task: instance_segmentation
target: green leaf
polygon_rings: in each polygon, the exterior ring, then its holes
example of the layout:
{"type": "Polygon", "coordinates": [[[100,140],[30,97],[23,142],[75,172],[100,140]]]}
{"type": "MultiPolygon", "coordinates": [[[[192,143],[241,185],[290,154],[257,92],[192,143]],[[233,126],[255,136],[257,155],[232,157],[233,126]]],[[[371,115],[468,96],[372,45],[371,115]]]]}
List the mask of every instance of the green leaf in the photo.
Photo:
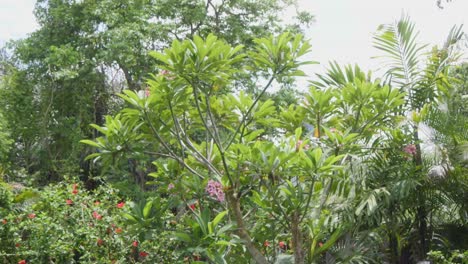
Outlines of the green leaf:
{"type": "Polygon", "coordinates": [[[193,240],[192,239],[188,234],[180,232],[176,232],[175,231],[174,236],[177,240],[189,243],[193,240]]]}
{"type": "Polygon", "coordinates": [[[100,148],[103,146],[94,141],[85,139],[84,140],[80,140],[79,142],[85,144],[98,148],[100,148]]]}
{"type": "Polygon", "coordinates": [[[149,215],[151,211],[153,205],[153,201],[148,201],[145,206],[143,210],[143,216],[145,219],[148,218],[149,215]]]}
{"type": "Polygon", "coordinates": [[[214,227],[216,228],[216,227],[219,223],[226,215],[228,213],[227,209],[226,211],[221,212],[214,218],[212,222],[214,227]]]}
{"type": "Polygon", "coordinates": [[[123,213],[122,216],[131,222],[137,223],[138,221],[135,217],[127,213],[123,213]]]}

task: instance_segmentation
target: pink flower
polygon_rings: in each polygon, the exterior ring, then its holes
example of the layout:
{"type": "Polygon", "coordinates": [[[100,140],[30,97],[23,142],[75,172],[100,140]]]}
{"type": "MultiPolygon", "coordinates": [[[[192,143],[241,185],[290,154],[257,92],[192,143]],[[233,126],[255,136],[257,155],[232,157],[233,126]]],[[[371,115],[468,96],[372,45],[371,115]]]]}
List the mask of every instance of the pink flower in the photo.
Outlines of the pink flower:
{"type": "Polygon", "coordinates": [[[163,76],[169,80],[174,80],[175,78],[175,76],[171,74],[171,72],[167,70],[161,70],[159,74],[159,75],[163,76]]]}
{"type": "Polygon", "coordinates": [[[100,205],[100,201],[95,201],[94,204],[95,206],[99,206],[100,205]]]}
{"type": "Polygon", "coordinates": [[[92,216],[94,218],[98,220],[101,220],[102,218],[102,216],[98,213],[95,211],[93,211],[92,216]]]}
{"type": "Polygon", "coordinates": [[[21,260],[17,263],[20,264],[26,264],[27,262],[27,261],[23,259],[24,260],[21,260]]]}
{"type": "Polygon", "coordinates": [[[145,97],[149,97],[150,95],[150,89],[148,88],[146,89],[145,90],[145,97]]]}
{"type": "Polygon", "coordinates": [[[117,204],[117,208],[121,209],[122,208],[124,207],[125,203],[123,202],[121,202],[117,204]]]}
{"type": "Polygon", "coordinates": [[[223,187],[221,183],[213,180],[209,180],[205,189],[206,192],[212,197],[216,197],[216,199],[220,202],[224,202],[225,198],[225,193],[224,195],[223,187]]]}
{"type": "Polygon", "coordinates": [[[135,240],[135,241],[132,242],[132,246],[134,247],[138,247],[139,243],[139,242],[135,240]]]}
{"type": "MultiPolygon", "coordinates": [[[[298,140],[296,144],[296,152],[298,152],[300,148],[300,147],[303,143],[303,141],[302,140],[298,140]]],[[[310,145],[306,144],[308,145],[304,145],[303,148],[306,152],[309,148],[310,150],[310,145]]]]}
{"type": "Polygon", "coordinates": [[[1,221],[3,225],[6,225],[8,221],[6,219],[2,219],[2,221],[1,221]]]}
{"type": "Polygon", "coordinates": [[[408,144],[410,145],[406,145],[403,149],[404,152],[408,154],[413,155],[413,156],[416,155],[417,151],[417,149],[415,145],[413,144],[408,144]]]}
{"type": "Polygon", "coordinates": [[[168,190],[170,190],[176,187],[175,186],[173,183],[172,184],[171,182],[168,186],[168,190]]]}
{"type": "Polygon", "coordinates": [[[36,214],[34,213],[30,213],[28,216],[29,219],[34,219],[36,216],[36,214]]]}
{"type": "Polygon", "coordinates": [[[142,251],[138,254],[142,257],[145,257],[149,255],[147,252],[143,251],[142,251]]]}
{"type": "Polygon", "coordinates": [[[78,190],[77,189],[73,189],[72,192],[72,194],[76,195],[78,192],[78,190]]]}
{"type": "Polygon", "coordinates": [[[270,244],[268,240],[265,240],[264,244],[263,242],[264,247],[269,247],[270,245],[270,244]]]}
{"type": "Polygon", "coordinates": [[[324,243],[320,242],[318,243],[319,247],[322,247],[324,245],[322,244],[324,243]]]}
{"type": "Polygon", "coordinates": [[[67,205],[72,205],[73,203],[74,202],[70,199],[67,199],[66,202],[67,205]]]}

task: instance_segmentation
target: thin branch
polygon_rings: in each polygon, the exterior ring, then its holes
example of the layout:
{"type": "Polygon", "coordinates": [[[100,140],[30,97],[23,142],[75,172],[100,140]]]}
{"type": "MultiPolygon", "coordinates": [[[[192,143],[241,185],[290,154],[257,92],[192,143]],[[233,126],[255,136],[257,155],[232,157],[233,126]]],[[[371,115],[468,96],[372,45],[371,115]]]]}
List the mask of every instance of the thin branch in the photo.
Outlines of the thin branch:
{"type": "Polygon", "coordinates": [[[192,173],[196,175],[202,179],[206,178],[192,168],[184,161],[180,158],[176,156],[174,152],[172,150],[162,138],[159,134],[156,129],[153,125],[146,110],[144,110],[144,113],[145,117],[149,124],[151,130],[158,140],[168,152],[169,152],[173,159],[177,161],[186,168],[192,173]]]}
{"type": "Polygon", "coordinates": [[[239,132],[242,126],[245,122],[248,116],[256,105],[260,99],[272,83],[273,81],[276,77],[276,73],[274,73],[266,85],[262,90],[261,92],[249,108],[245,115],[243,117],[241,121],[233,134],[231,139],[229,141],[228,139],[228,144],[227,144],[226,148],[227,150],[234,141],[236,136],[239,132]]]}

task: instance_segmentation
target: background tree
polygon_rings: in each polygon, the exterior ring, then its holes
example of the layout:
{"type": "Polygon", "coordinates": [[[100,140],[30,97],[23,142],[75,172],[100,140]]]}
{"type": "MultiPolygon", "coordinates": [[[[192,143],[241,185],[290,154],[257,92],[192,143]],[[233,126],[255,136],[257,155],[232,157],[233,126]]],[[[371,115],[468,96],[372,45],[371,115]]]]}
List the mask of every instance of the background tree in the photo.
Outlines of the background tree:
{"type": "MultiPolygon", "coordinates": [[[[306,13],[300,13],[297,25],[287,26],[281,23],[282,10],[289,6],[293,6],[295,2],[274,0],[256,1],[214,1],[210,0],[164,1],[130,0],[80,1],[38,0],[34,11],[40,28],[25,39],[10,43],[4,63],[9,65],[3,83],[4,112],[22,113],[26,116],[6,115],[7,120],[19,145],[10,156],[11,160],[29,173],[38,175],[37,180],[43,183],[60,179],[63,173],[81,171],[83,178],[96,173],[91,164],[81,161],[88,151],[81,145],[77,144],[78,140],[93,134],[88,125],[90,123],[103,124],[104,115],[113,112],[114,106],[121,103],[115,94],[125,88],[136,91],[144,88],[144,81],[149,75],[158,71],[155,62],[147,56],[148,50],[162,50],[173,38],[182,39],[198,34],[205,37],[211,31],[230,43],[252,45],[252,39],[285,29],[299,30],[299,23],[309,23],[313,18],[306,13]]],[[[137,178],[144,177],[138,162],[132,159],[127,165],[137,178]]]]}

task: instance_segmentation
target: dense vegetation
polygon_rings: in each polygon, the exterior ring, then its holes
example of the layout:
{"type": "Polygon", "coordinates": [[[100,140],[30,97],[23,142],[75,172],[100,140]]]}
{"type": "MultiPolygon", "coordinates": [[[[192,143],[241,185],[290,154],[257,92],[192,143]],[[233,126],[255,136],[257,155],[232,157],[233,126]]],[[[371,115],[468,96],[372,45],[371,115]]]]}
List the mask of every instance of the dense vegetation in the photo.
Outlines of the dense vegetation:
{"type": "Polygon", "coordinates": [[[3,263],[388,263],[416,263],[425,259],[437,263],[466,263],[468,259],[468,80],[468,65],[459,61],[460,48],[467,44],[461,27],[453,27],[442,47],[431,47],[419,44],[415,27],[408,17],[380,27],[375,34],[374,45],[386,70],[379,78],[363,72],[358,66],[331,63],[327,73],[316,76],[305,89],[295,80],[305,74],[302,66],[316,62],[304,60],[304,55],[313,53],[310,43],[300,34],[313,20],[313,16],[304,12],[297,13],[297,25],[283,25],[281,9],[295,4],[288,1],[155,1],[127,0],[80,1],[38,0],[35,13],[41,28],[24,39],[9,43],[2,52],[0,71],[0,258],[3,263]]]}

